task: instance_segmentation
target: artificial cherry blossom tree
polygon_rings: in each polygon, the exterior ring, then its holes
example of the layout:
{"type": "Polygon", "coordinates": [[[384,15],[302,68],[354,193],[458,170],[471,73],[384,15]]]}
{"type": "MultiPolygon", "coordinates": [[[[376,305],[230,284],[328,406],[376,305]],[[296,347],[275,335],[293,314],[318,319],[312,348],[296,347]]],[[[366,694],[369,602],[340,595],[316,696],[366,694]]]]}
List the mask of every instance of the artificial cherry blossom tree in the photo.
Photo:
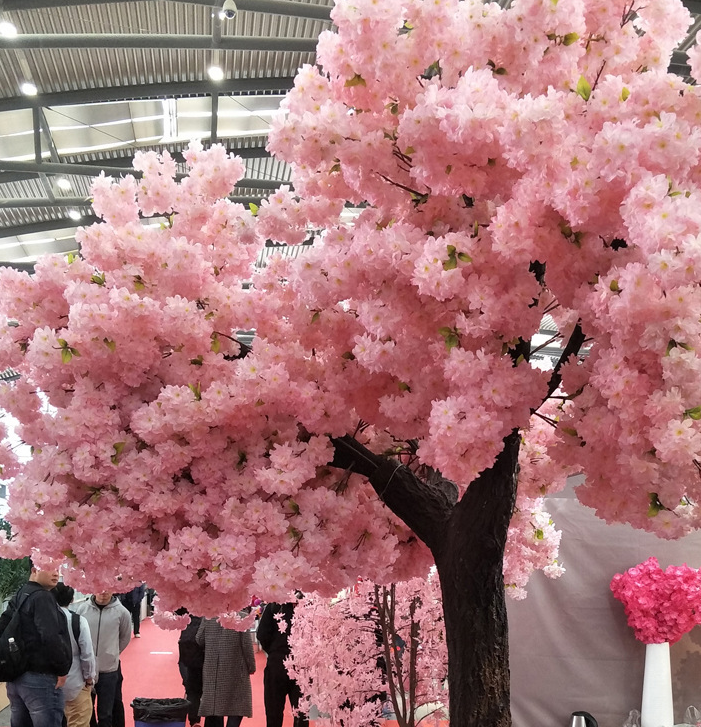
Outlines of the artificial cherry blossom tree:
{"type": "Polygon", "coordinates": [[[301,710],[307,713],[313,704],[323,716],[314,722],[321,726],[360,727],[381,724],[384,705],[390,704],[399,727],[415,727],[419,722],[437,724],[445,719],[447,662],[447,652],[442,621],[439,579],[433,575],[426,579],[416,578],[404,583],[378,586],[365,580],[331,600],[312,593],[297,603],[289,635],[291,654],[285,665],[302,690],[301,710]]]}
{"type": "MultiPolygon", "coordinates": [[[[673,50],[690,25],[690,15],[677,0],[644,4],[629,0],[516,0],[509,9],[470,0],[339,2],[333,12],[338,32],[321,34],[317,66],[301,69],[269,148],[293,167],[294,192],[283,188],[253,213],[225,199],[244,169],[220,149],[188,151],[189,176],[177,184],[169,156],[138,155],[136,176],[97,182],[93,207],[106,221],[80,232],[81,257],[43,259],[32,276],[0,270],[0,308],[8,324],[0,340],[0,367],[14,367],[21,379],[0,391],[0,406],[18,418],[20,436],[33,447],[33,459],[21,467],[6,463],[4,476],[13,476],[10,517],[15,535],[7,551],[69,557],[82,590],[113,586],[115,575],[155,586],[167,610],[182,606],[205,615],[235,613],[252,594],[283,601],[290,586],[329,595],[361,575],[381,584],[421,575],[435,562],[441,583],[449,666],[451,722],[462,727],[510,725],[505,589],[519,596],[533,567],[557,575],[557,534],[542,507],[542,496],[563,486],[568,472],[587,473],[577,495],[604,518],[674,537],[699,526],[701,450],[700,196],[701,96],[697,88],[665,72],[673,50]],[[531,341],[546,313],[559,324],[563,353],[551,372],[533,367],[531,341]],[[296,244],[318,231],[312,251],[293,260],[273,257],[262,270],[251,272],[263,239],[296,244]],[[345,202],[365,207],[352,225],[340,218],[345,202]],[[239,345],[236,330],[256,330],[252,348],[239,345]],[[140,216],[166,215],[161,227],[143,227],[140,216]]],[[[690,50],[692,75],[701,75],[701,52],[690,50]]]]}

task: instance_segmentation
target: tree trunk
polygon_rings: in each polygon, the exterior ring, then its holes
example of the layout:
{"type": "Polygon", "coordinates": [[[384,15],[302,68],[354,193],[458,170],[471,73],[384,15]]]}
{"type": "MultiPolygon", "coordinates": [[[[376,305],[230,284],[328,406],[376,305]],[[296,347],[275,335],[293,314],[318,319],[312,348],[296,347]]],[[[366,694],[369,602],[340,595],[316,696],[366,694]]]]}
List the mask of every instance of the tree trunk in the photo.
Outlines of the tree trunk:
{"type": "Polygon", "coordinates": [[[439,547],[432,548],[441,584],[448,654],[448,676],[450,703],[450,724],[462,727],[511,727],[508,631],[503,574],[503,556],[507,532],[515,500],[519,439],[517,433],[507,438],[504,449],[491,469],[485,472],[474,482],[454,509],[439,547]]]}
{"type": "Polygon", "coordinates": [[[509,673],[508,630],[503,577],[503,557],[507,533],[515,502],[520,434],[515,430],[504,441],[504,447],[492,467],[473,481],[460,501],[456,503],[454,485],[448,481],[428,482],[419,479],[407,467],[397,467],[396,461],[375,455],[349,436],[334,440],[336,455],[332,464],[366,475],[378,495],[393,512],[405,522],[432,551],[440,578],[448,653],[448,676],[450,700],[450,724],[456,727],[511,727],[509,673]]]}

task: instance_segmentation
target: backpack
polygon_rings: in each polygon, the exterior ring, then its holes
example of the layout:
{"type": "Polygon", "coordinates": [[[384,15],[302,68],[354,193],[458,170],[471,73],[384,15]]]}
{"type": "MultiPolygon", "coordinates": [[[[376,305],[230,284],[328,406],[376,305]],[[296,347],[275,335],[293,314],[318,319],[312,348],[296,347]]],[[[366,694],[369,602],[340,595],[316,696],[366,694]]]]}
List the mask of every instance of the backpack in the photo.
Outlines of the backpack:
{"type": "Polygon", "coordinates": [[[19,601],[9,622],[0,636],[0,682],[9,682],[16,679],[27,671],[27,656],[22,633],[20,611],[25,602],[32,594],[24,593],[19,601]]]}
{"type": "Polygon", "coordinates": [[[70,611],[71,615],[71,626],[74,638],[78,647],[80,653],[80,644],[79,640],[80,632],[80,617],[78,613],[70,611]]]}

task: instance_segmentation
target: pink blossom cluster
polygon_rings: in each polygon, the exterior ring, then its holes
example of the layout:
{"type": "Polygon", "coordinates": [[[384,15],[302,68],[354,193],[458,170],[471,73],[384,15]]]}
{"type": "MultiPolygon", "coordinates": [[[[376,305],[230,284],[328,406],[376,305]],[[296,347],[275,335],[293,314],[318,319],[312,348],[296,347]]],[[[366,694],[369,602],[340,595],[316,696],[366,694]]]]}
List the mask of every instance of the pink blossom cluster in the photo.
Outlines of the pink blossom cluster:
{"type": "MultiPolygon", "coordinates": [[[[508,350],[514,341],[531,339],[546,311],[554,317],[565,342],[578,323],[587,338],[583,353],[564,366],[557,411],[547,416],[553,426],[541,438],[530,479],[552,493],[563,472],[587,472],[578,496],[602,517],[674,538],[699,526],[701,447],[699,286],[701,99],[698,89],[666,71],[672,50],[687,32],[691,18],[681,2],[644,3],[523,0],[506,9],[479,2],[385,2],[338,3],[333,12],[338,32],[321,35],[318,68],[302,68],[268,145],[293,166],[296,192],[369,203],[352,228],[325,227],[323,248],[290,279],[315,317],[330,356],[341,356],[346,380],[367,382],[356,403],[366,419],[401,437],[418,436],[420,458],[464,487],[493,462],[505,435],[517,426],[525,433],[547,394],[548,373],[522,365],[512,366],[508,350]],[[543,268],[540,280],[529,266],[536,260],[543,268]],[[348,315],[340,327],[341,304],[348,315]]],[[[698,48],[689,53],[696,69],[698,48]]]]}
{"type": "Polygon", "coordinates": [[[636,638],[646,644],[675,642],[701,622],[701,576],[698,570],[689,567],[685,564],[681,566],[670,566],[662,570],[656,558],[652,557],[642,563],[614,576],[610,585],[614,596],[624,604],[629,626],[634,629],[636,638]]]}
{"type": "Polygon", "coordinates": [[[79,231],[80,257],[44,257],[32,275],[0,269],[0,367],[18,370],[19,382],[0,385],[0,406],[18,419],[20,437],[34,448],[31,461],[13,468],[9,515],[15,535],[4,554],[38,550],[47,557],[66,557],[75,567],[74,579],[91,590],[112,588],[117,575],[156,587],[166,611],[184,607],[206,616],[237,613],[253,594],[277,602],[292,586],[330,596],[360,575],[382,584],[424,575],[432,563],[428,550],[384,505],[361,475],[330,468],[334,437],[352,434],[378,455],[414,448],[417,467],[429,466],[455,482],[461,493],[494,461],[511,431],[521,432],[520,488],[506,556],[505,580],[518,597],[534,567],[556,576],[558,534],[541,502],[575,470],[587,473],[578,497],[605,518],[673,537],[699,527],[701,491],[701,285],[701,90],[666,72],[671,53],[691,23],[680,0],[632,4],[627,0],[517,0],[508,9],[476,0],[339,0],[333,11],[338,32],[321,34],[316,66],[302,69],[269,138],[269,149],[292,167],[292,184],[253,211],[227,199],[245,166],[219,147],[191,146],[185,155],[189,175],[178,182],[172,157],[144,153],[135,160],[143,177],[96,181],[94,208],[105,222],[79,231]],[[556,376],[529,364],[527,346],[547,314],[554,318],[564,342],[581,329],[586,342],[556,376]],[[270,255],[264,269],[253,269],[264,241],[300,243],[314,231],[314,246],[292,260],[270,255]],[[235,332],[255,329],[252,351],[242,349],[235,332]],[[347,202],[363,206],[353,224],[340,213],[347,202]],[[164,216],[161,226],[143,226],[138,214],[164,216]]]}
{"type": "MultiPolygon", "coordinates": [[[[380,719],[385,700],[390,701],[386,674],[382,671],[387,662],[381,627],[375,607],[375,585],[365,580],[334,598],[323,598],[317,595],[308,595],[297,604],[289,637],[291,654],[286,663],[289,672],[298,683],[302,692],[300,707],[304,713],[314,704],[321,714],[316,723],[328,727],[342,723],[348,727],[362,727],[380,719]]],[[[399,637],[390,648],[393,656],[401,656],[400,661],[390,660],[391,675],[400,690],[408,696],[409,648],[412,623],[417,635],[415,702],[406,706],[407,714],[424,705],[433,705],[436,719],[447,709],[448,695],[444,684],[447,674],[447,650],[443,625],[440,585],[434,573],[427,578],[415,579],[395,585],[395,632],[399,637]],[[397,670],[397,663],[401,664],[401,675],[397,670]],[[412,617],[410,608],[412,604],[415,610],[412,617]]],[[[428,716],[426,723],[434,721],[428,716]]]]}

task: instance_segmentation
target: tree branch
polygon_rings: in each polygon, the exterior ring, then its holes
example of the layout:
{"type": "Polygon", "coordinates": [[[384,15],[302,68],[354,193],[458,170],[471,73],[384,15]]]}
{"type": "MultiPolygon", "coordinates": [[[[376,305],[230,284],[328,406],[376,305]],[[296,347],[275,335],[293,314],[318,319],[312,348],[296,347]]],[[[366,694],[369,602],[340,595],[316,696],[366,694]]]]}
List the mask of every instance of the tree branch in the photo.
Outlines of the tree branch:
{"type": "Polygon", "coordinates": [[[439,543],[445,526],[457,501],[458,490],[454,483],[442,478],[427,482],[419,478],[407,467],[396,460],[374,453],[349,435],[338,438],[330,438],[336,451],[331,466],[355,472],[366,476],[380,499],[431,549],[439,543]]]}
{"type": "Polygon", "coordinates": [[[548,392],[544,400],[547,400],[559,387],[562,379],[561,372],[561,368],[570,356],[578,354],[580,349],[586,338],[582,330],[580,323],[578,321],[552,373],[548,387],[548,392]]]}

